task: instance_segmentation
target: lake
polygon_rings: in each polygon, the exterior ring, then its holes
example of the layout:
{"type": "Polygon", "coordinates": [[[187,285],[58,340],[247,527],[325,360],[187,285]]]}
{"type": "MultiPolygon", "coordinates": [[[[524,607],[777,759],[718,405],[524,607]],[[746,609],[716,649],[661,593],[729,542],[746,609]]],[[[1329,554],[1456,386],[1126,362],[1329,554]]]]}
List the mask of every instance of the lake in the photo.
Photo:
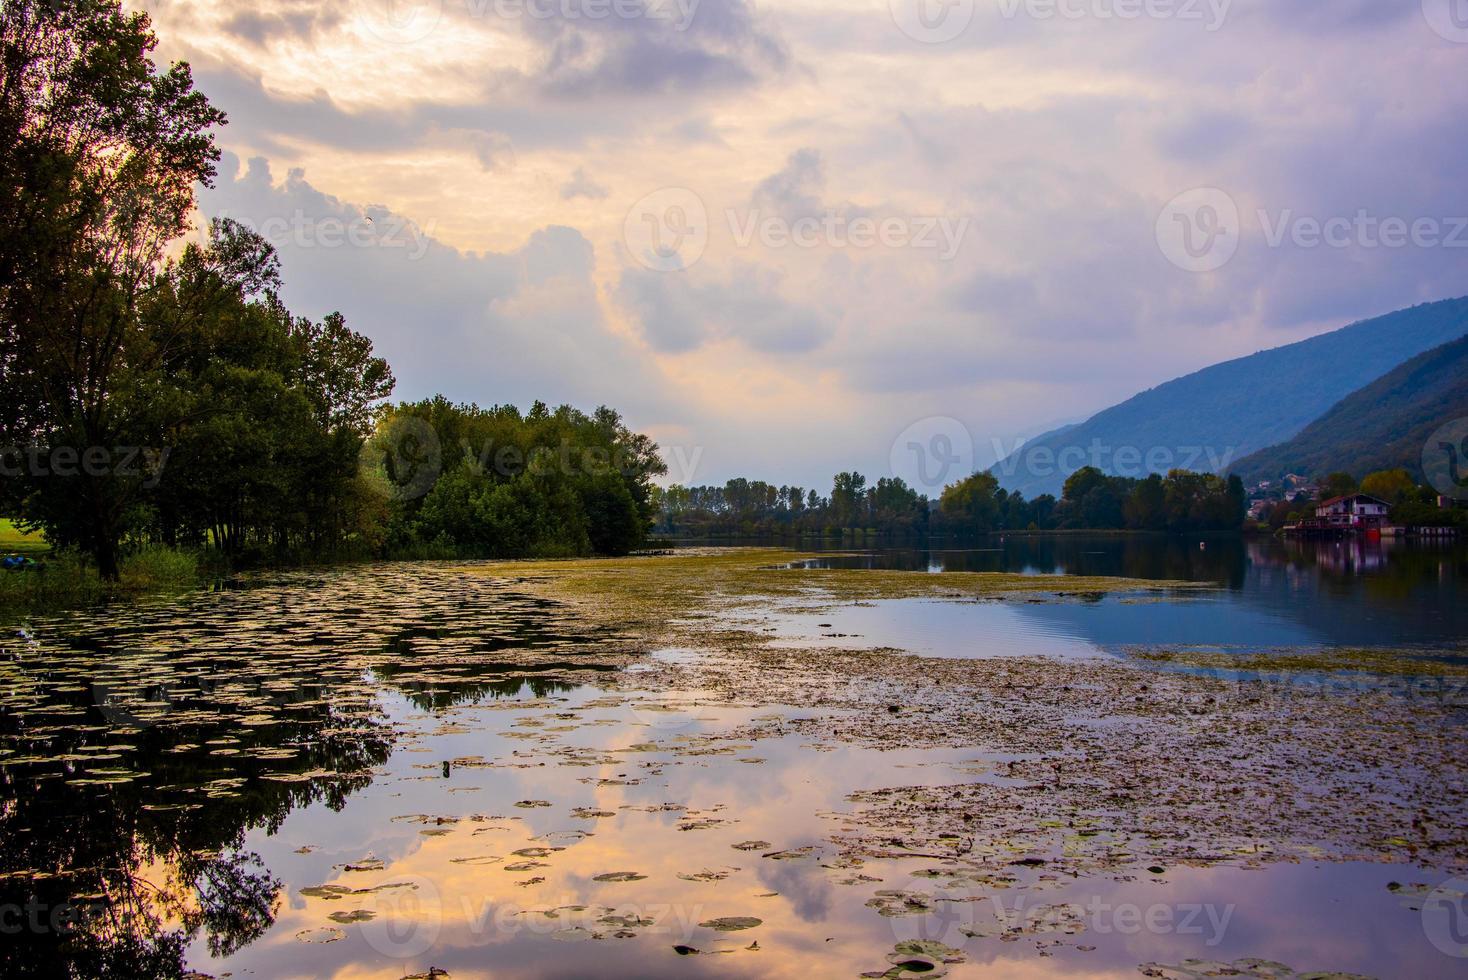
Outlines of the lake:
{"type": "Polygon", "coordinates": [[[1202,539],[1020,537],[975,550],[776,553],[733,551],[607,563],[388,564],[247,576],[237,589],[24,619],[7,625],[0,671],[0,968],[4,976],[180,975],[288,977],[1085,976],[1463,976],[1468,964],[1464,653],[1468,552],[1462,547],[1202,539]]]}

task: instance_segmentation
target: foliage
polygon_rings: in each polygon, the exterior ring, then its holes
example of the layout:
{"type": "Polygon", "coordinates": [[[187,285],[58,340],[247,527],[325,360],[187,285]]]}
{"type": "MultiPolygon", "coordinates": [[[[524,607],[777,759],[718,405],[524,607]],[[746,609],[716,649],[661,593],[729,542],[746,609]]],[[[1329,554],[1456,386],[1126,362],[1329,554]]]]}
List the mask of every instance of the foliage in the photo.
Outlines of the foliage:
{"type": "Polygon", "coordinates": [[[36,566],[20,571],[0,571],[0,609],[51,609],[90,604],[99,600],[162,591],[181,591],[197,587],[205,575],[206,564],[197,552],[152,545],[130,554],[121,560],[118,580],[105,580],[87,557],[74,551],[60,553],[40,559],[36,566]]]}
{"type": "Polygon", "coordinates": [[[657,491],[658,532],[696,536],[739,536],[756,537],[801,534],[835,534],[849,529],[902,535],[923,534],[929,527],[929,501],[898,478],[882,478],[869,487],[864,476],[853,471],[836,475],[829,496],[797,486],[781,486],[737,477],[722,486],[673,486],[657,491]]]}
{"type": "Polygon", "coordinates": [[[1155,475],[1141,481],[1107,476],[1093,467],[1077,470],[1066,482],[1062,500],[1044,494],[1032,501],[1002,488],[993,473],[975,473],[945,488],[935,508],[899,479],[883,479],[869,489],[860,473],[837,474],[829,499],[796,487],[780,487],[757,481],[731,480],[723,487],[671,487],[659,494],[659,531],[697,535],[726,534],[753,536],[787,533],[832,533],[847,528],[865,528],[882,533],[963,536],[1009,530],[1117,529],[1166,531],[1239,530],[1247,507],[1246,493],[1240,480],[1175,470],[1165,478],[1155,475]]]}
{"type": "Polygon", "coordinates": [[[1181,532],[1239,530],[1247,509],[1247,495],[1238,476],[1223,477],[1175,469],[1164,477],[1154,474],[1142,480],[1108,476],[1089,466],[1073,474],[1066,482],[1065,495],[1054,512],[1057,528],[1098,528],[1181,532]]]}
{"type": "Polygon", "coordinates": [[[1417,487],[1410,472],[1405,469],[1398,469],[1373,472],[1362,479],[1360,486],[1362,492],[1392,504],[1403,502],[1416,492],[1417,487]]]}
{"type": "MultiPolygon", "coordinates": [[[[159,72],[148,56],[157,43],[144,13],[125,13],[115,0],[79,0],[63,4],[18,0],[5,3],[0,21],[0,156],[5,192],[0,199],[0,359],[6,383],[0,409],[0,439],[4,444],[82,447],[157,444],[138,437],[157,432],[160,421],[151,396],[162,378],[166,339],[139,327],[137,306],[152,284],[168,243],[186,231],[196,184],[210,184],[219,154],[209,130],[225,117],[196,91],[186,63],[159,72]]],[[[75,543],[91,551],[106,578],[118,576],[116,545],[143,481],[139,475],[112,472],[63,482],[70,499],[64,507],[47,508],[44,523],[56,543],[75,543]]]]}
{"type": "Polygon", "coordinates": [[[655,513],[653,478],[667,471],[651,439],[629,430],[616,412],[603,406],[590,415],[565,405],[552,411],[538,401],[526,415],[513,406],[454,405],[442,397],[396,407],[382,417],[374,443],[379,477],[389,496],[386,542],[391,552],[414,554],[433,552],[493,557],[623,555],[644,545],[655,513]]]}

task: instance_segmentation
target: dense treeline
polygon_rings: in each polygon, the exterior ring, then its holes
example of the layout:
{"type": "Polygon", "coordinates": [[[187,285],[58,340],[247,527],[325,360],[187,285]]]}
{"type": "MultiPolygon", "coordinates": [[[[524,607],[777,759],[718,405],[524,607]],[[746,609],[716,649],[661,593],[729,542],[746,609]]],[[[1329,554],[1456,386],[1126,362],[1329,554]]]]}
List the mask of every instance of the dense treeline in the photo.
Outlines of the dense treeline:
{"type": "Polygon", "coordinates": [[[872,529],[886,533],[908,535],[928,532],[930,503],[899,478],[883,478],[871,487],[860,473],[838,473],[828,496],[796,486],[779,486],[741,478],[728,481],[724,486],[670,487],[658,490],[655,499],[658,513],[657,530],[663,533],[693,536],[766,536],[837,533],[845,529],[872,529]]]}
{"type": "Polygon", "coordinates": [[[655,444],[629,431],[612,411],[482,409],[435,400],[388,409],[395,377],[370,342],[334,313],[319,321],[293,315],[280,301],[280,265],[271,244],[228,219],[211,224],[206,240],[181,246],[192,226],[195,187],[211,185],[219,155],[212,131],[226,120],[194,87],[186,63],[159,72],[148,56],[157,44],[145,13],[125,13],[115,0],[80,0],[64,4],[7,0],[0,12],[0,489],[0,512],[44,532],[51,545],[88,554],[104,579],[116,580],[124,556],[149,546],[217,552],[230,561],[390,553],[395,548],[492,555],[622,553],[643,543],[652,515],[650,478],[664,471],[655,444]]]}
{"type": "Polygon", "coordinates": [[[654,514],[652,478],[667,471],[651,439],[628,429],[616,412],[604,407],[588,415],[566,405],[552,411],[539,401],[524,416],[514,406],[462,406],[437,398],[400,407],[386,414],[364,457],[374,462],[367,473],[382,476],[392,503],[386,526],[387,544],[394,553],[471,554],[513,557],[627,553],[643,545],[654,514]]]}
{"type": "Polygon", "coordinates": [[[991,473],[978,473],[944,490],[940,509],[951,525],[984,531],[1032,529],[1047,530],[1093,529],[1180,532],[1239,530],[1247,512],[1247,497],[1240,479],[1173,469],[1166,477],[1154,474],[1142,479],[1108,476],[1095,467],[1084,467],[1067,478],[1060,501],[1045,494],[1027,502],[1021,494],[1003,491],[991,473]]]}
{"type": "Polygon", "coordinates": [[[692,536],[733,535],[829,534],[858,529],[891,535],[924,534],[959,536],[1009,530],[1117,529],[1176,532],[1240,529],[1247,511],[1247,499],[1241,480],[1179,470],[1141,480],[1107,476],[1088,466],[1074,473],[1066,482],[1062,500],[1045,494],[1032,500],[1003,489],[991,473],[976,473],[946,488],[935,505],[898,479],[882,479],[870,488],[859,473],[838,474],[829,497],[799,487],[777,486],[758,481],[731,480],[723,487],[671,487],[657,495],[659,531],[692,536]]]}

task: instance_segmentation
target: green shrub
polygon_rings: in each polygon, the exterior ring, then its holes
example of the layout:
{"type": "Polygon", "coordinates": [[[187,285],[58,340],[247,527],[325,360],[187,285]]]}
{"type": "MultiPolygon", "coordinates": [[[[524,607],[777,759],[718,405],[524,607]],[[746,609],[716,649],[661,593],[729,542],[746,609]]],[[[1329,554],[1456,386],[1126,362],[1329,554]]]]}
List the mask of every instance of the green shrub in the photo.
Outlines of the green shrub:
{"type": "Polygon", "coordinates": [[[34,567],[15,571],[0,571],[0,609],[44,610],[86,605],[106,599],[141,593],[184,590],[198,586],[202,580],[200,556],[194,552],[153,545],[131,554],[121,561],[120,582],[104,583],[92,565],[76,552],[61,552],[42,559],[34,567]]]}
{"type": "Polygon", "coordinates": [[[200,582],[200,562],[197,553],[161,546],[149,546],[122,560],[120,569],[122,590],[130,592],[164,591],[192,588],[200,582]]]}

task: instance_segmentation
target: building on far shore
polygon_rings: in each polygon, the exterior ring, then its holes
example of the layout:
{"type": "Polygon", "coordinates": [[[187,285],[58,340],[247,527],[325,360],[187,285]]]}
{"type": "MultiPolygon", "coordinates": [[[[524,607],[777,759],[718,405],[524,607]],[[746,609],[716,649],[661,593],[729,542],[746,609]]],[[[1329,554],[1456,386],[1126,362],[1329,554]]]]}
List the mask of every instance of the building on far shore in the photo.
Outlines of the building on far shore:
{"type": "Polygon", "coordinates": [[[1379,535],[1387,522],[1390,506],[1386,501],[1366,494],[1354,493],[1323,501],[1315,506],[1315,518],[1303,520],[1286,528],[1288,532],[1309,535],[1364,534],[1379,535]]]}
{"type": "Polygon", "coordinates": [[[1371,522],[1379,523],[1385,520],[1391,506],[1385,501],[1367,494],[1355,493],[1334,498],[1320,503],[1316,508],[1316,520],[1325,520],[1334,524],[1339,523],[1361,524],[1371,522]]]}

